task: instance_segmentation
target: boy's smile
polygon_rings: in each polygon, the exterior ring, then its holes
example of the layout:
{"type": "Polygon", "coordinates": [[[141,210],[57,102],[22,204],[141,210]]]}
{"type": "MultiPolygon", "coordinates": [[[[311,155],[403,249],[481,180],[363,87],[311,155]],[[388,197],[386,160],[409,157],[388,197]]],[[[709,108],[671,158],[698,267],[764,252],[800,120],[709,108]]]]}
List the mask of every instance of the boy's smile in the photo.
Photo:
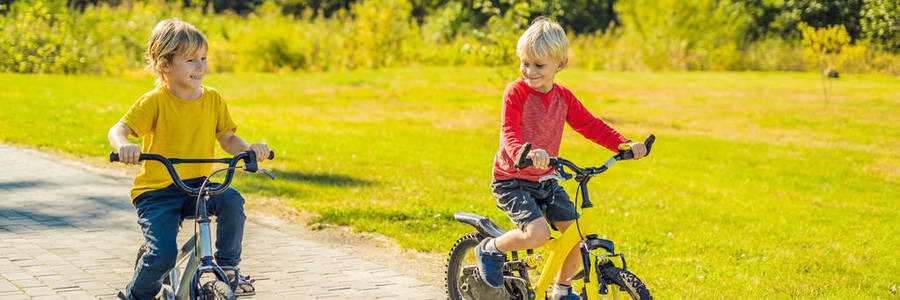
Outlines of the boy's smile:
{"type": "Polygon", "coordinates": [[[207,48],[204,47],[190,55],[175,54],[165,70],[165,76],[169,90],[177,97],[187,100],[193,100],[198,99],[201,93],[200,88],[203,79],[208,72],[207,53],[207,48]]]}
{"type": "Polygon", "coordinates": [[[552,59],[539,59],[527,57],[520,57],[520,71],[525,82],[529,86],[538,91],[545,93],[549,92],[553,86],[555,75],[558,72],[565,66],[565,61],[559,62],[552,59]]]}

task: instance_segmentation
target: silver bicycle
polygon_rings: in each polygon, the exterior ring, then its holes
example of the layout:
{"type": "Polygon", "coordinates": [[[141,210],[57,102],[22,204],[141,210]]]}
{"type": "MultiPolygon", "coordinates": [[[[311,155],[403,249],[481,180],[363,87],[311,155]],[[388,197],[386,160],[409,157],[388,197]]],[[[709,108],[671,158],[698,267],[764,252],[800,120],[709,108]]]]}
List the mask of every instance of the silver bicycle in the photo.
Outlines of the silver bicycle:
{"type": "MultiPolygon", "coordinates": [[[[175,267],[167,272],[161,292],[161,299],[170,300],[213,300],[232,300],[236,299],[234,291],[242,280],[237,267],[229,266],[219,266],[214,261],[212,253],[212,241],[210,231],[210,220],[207,212],[206,205],[210,196],[224,193],[231,184],[235,169],[239,169],[252,173],[261,172],[275,180],[275,175],[264,169],[258,169],[255,152],[251,151],[244,151],[231,158],[211,159],[190,159],[168,158],[155,154],[141,154],[139,160],[154,160],[163,163],[167,169],[175,185],[186,194],[197,197],[197,215],[184,218],[195,220],[194,234],[179,250],[175,267]],[[197,189],[186,185],[179,177],[173,165],[182,163],[217,163],[229,165],[227,167],[214,171],[197,189]],[[225,178],[221,185],[211,188],[207,186],[211,177],[226,170],[225,178]],[[203,275],[209,273],[214,275],[216,280],[201,281],[203,275]],[[234,276],[230,281],[225,274],[225,270],[234,271],[234,276]],[[183,264],[186,264],[181,275],[179,271],[183,264]],[[240,166],[236,166],[239,161],[245,162],[240,166]]],[[[139,249],[136,261],[149,249],[144,243],[139,249]]],[[[119,161],[119,154],[114,152],[110,154],[110,163],[119,161]]],[[[270,152],[268,159],[274,159],[274,152],[270,152]]]]}

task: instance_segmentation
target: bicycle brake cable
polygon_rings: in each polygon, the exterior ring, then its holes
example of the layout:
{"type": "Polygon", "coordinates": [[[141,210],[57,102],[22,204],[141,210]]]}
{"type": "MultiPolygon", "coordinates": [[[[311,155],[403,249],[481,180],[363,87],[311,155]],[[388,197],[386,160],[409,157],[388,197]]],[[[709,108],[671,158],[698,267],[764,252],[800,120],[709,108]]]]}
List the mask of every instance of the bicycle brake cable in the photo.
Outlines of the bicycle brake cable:
{"type": "MultiPolygon", "coordinates": [[[[584,243],[584,236],[581,230],[580,229],[580,215],[575,221],[576,229],[578,230],[579,236],[582,242],[581,246],[591,255],[598,259],[601,258],[599,255],[593,253],[588,247],[586,243],[584,243]]],[[[577,210],[578,206],[577,204],[578,202],[578,198],[580,194],[581,185],[580,182],[578,186],[576,189],[575,201],[574,203],[577,210]]],[[[582,211],[583,213],[583,208],[582,211]]]]}
{"type": "MultiPolygon", "coordinates": [[[[580,229],[580,216],[581,218],[580,214],[579,217],[575,219],[575,224],[579,234],[579,238],[582,242],[582,247],[586,247],[586,245],[584,242],[584,236],[581,230],[580,229]]],[[[578,203],[578,198],[580,194],[581,184],[580,182],[578,186],[576,189],[575,200],[573,204],[575,205],[576,209],[579,207],[577,203],[578,203]]],[[[589,249],[585,249],[589,251],[590,253],[589,249]]],[[[582,211],[583,213],[583,208],[582,211]]]]}

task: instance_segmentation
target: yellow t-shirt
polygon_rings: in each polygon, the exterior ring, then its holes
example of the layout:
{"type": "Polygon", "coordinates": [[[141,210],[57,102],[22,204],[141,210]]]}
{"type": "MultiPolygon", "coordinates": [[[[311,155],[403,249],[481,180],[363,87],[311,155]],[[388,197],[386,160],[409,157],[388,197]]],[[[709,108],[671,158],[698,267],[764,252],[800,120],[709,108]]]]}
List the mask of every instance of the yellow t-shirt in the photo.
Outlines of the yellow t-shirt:
{"type": "MultiPolygon", "coordinates": [[[[176,97],[165,87],[159,87],[141,96],[121,120],[133,130],[142,140],[141,152],[158,154],[168,158],[214,158],[216,140],[229,130],[236,131],[236,125],[231,118],[226,103],[218,92],[210,87],[202,86],[202,95],[197,100],[186,100],[176,97]]],[[[148,160],[141,163],[140,173],[136,176],[131,193],[132,200],[144,192],[165,188],[174,183],[164,165],[157,161],[148,160]]],[[[210,175],[213,164],[176,164],[175,168],[179,176],[183,180],[210,175]]]]}

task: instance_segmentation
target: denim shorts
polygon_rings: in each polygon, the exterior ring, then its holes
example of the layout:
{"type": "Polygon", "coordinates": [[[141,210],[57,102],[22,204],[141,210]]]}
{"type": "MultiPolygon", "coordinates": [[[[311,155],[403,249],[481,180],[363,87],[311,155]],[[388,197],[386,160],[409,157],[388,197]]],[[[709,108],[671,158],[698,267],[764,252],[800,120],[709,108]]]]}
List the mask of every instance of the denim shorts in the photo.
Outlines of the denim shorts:
{"type": "Polygon", "coordinates": [[[553,222],[576,220],[579,216],[574,204],[570,199],[563,187],[554,180],[539,182],[521,179],[509,179],[507,180],[494,180],[491,184],[493,194],[497,201],[497,206],[506,212],[511,221],[521,229],[530,222],[542,217],[546,218],[551,227],[555,229],[553,222]],[[547,207],[545,211],[541,212],[541,203],[547,207]]]}

